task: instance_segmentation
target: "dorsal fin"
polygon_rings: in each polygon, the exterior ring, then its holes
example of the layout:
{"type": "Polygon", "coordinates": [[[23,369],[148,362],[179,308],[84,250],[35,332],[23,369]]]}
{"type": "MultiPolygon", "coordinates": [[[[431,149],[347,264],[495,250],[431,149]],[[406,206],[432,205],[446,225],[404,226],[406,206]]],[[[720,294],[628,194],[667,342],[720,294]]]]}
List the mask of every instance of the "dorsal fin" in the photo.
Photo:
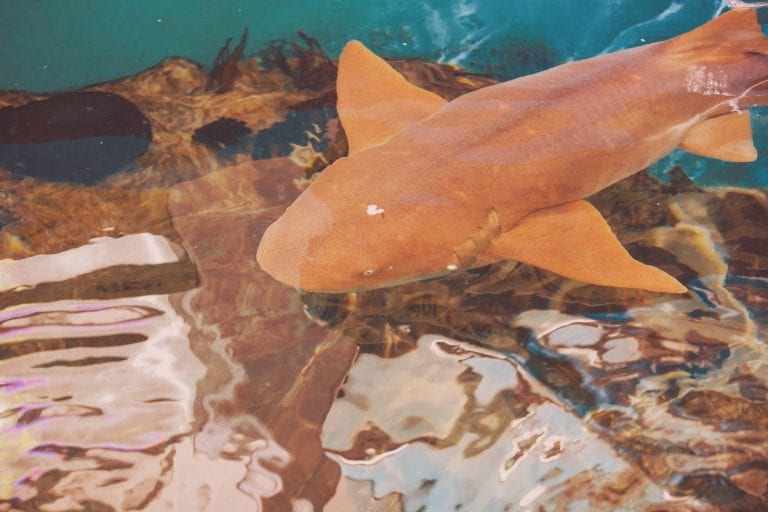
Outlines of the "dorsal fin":
{"type": "Polygon", "coordinates": [[[340,57],[337,81],[337,92],[338,98],[337,109],[349,142],[349,153],[351,154],[379,144],[403,128],[428,116],[447,102],[435,94],[420,88],[410,83],[387,63],[368,49],[358,41],[352,41],[345,46],[340,57]]]}
{"type": "Polygon", "coordinates": [[[699,155],[731,162],[753,162],[757,157],[757,151],[754,146],[749,112],[734,112],[708,119],[694,126],[689,131],[682,140],[680,147],[689,152],[699,155]]]}

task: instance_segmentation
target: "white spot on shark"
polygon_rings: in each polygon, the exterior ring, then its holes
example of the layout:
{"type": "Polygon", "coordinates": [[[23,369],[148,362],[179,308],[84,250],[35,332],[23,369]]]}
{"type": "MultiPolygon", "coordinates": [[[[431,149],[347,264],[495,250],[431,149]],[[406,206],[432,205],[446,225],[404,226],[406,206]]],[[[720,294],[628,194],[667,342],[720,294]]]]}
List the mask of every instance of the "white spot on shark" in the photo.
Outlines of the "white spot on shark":
{"type": "Polygon", "coordinates": [[[376,204],[369,204],[367,207],[366,213],[371,216],[378,215],[382,215],[384,214],[384,210],[383,208],[379,208],[376,204]]]}
{"type": "Polygon", "coordinates": [[[705,95],[727,95],[726,90],[728,86],[727,75],[724,71],[708,71],[706,67],[702,65],[695,64],[688,66],[686,79],[687,83],[687,90],[693,93],[697,93],[705,95]]]}

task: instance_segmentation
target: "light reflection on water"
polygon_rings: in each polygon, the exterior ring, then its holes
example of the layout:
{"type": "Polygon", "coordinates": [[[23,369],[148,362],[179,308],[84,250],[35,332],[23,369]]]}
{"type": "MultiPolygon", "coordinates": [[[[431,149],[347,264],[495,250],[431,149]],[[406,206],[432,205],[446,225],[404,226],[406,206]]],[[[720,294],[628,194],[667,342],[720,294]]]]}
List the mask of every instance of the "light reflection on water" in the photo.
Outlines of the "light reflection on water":
{"type": "Polygon", "coordinates": [[[40,350],[4,359],[1,371],[4,381],[15,384],[3,394],[4,407],[2,443],[6,470],[4,498],[42,499],[41,493],[53,498],[50,508],[66,507],[73,491],[109,504],[111,496],[126,495],[124,506],[130,509],[131,496],[141,500],[141,483],[153,473],[156,479],[163,469],[157,462],[158,453],[166,452],[173,441],[190,435],[194,422],[193,408],[197,383],[205,373],[205,368],[190,350],[187,324],[172,308],[166,295],[94,302],[66,301],[28,305],[4,323],[3,343],[36,343],[40,350]],[[50,469],[56,467],[56,476],[51,476],[50,469]]]}
{"type": "Polygon", "coordinates": [[[341,465],[345,478],[357,481],[372,480],[374,497],[383,498],[392,493],[403,493],[407,510],[518,510],[533,509],[554,502],[581,501],[581,507],[587,509],[608,505],[604,496],[600,502],[589,496],[597,489],[606,489],[625,479],[643,480],[643,500],[648,503],[664,502],[661,490],[614,453],[609,444],[584,429],[580,419],[550,392],[540,387],[520,365],[495,353],[442,337],[426,336],[419,339],[416,351],[389,361],[366,353],[358,359],[343,387],[344,397],[335,402],[324,424],[323,443],[341,465]],[[386,433],[389,439],[387,451],[375,454],[373,448],[361,449],[357,434],[374,428],[386,433]],[[577,493],[573,481],[587,483],[593,490],[577,493]],[[400,386],[407,379],[408,387],[400,386]]]}

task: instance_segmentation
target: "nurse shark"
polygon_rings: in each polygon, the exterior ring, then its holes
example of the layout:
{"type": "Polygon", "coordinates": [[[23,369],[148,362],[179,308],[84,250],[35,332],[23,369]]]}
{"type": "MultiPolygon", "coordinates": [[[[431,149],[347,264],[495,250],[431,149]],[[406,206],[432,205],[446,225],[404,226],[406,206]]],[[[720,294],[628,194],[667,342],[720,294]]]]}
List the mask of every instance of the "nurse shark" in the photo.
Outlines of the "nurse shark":
{"type": "Polygon", "coordinates": [[[349,140],[349,154],[324,170],[265,233],[256,254],[259,265],[277,280],[305,291],[334,293],[378,288],[438,276],[507,259],[518,260],[585,283],[681,294],[687,289],[668,273],[634,259],[617,240],[604,218],[585,198],[647,167],[677,147],[699,155],[735,162],[753,161],[757,155],[753,142],[748,107],[768,104],[768,39],[761,31],[755,10],[736,9],[676,38],[579,61],[477,90],[449,102],[412,84],[358,41],[349,42],[340,56],[337,83],[339,117],[349,140]]]}

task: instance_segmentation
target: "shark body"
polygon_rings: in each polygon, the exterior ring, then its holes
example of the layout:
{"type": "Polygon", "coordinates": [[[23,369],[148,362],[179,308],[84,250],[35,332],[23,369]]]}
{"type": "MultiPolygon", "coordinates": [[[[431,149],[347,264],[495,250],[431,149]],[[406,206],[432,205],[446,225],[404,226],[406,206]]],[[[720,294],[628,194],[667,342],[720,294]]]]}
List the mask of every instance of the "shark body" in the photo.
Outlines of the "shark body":
{"type": "Polygon", "coordinates": [[[256,255],[260,266],[278,280],[308,292],[345,292],[393,285],[509,259],[519,260],[587,283],[681,294],[687,289],[669,274],[631,258],[601,216],[584,198],[642,169],[678,147],[703,155],[731,161],[755,160],[748,107],[768,103],[764,83],[768,78],[768,38],[761,33],[754,10],[733,10],[696,29],[674,39],[562,65],[543,72],[477,90],[449,102],[411,84],[359,42],[348,43],[340,58],[337,84],[339,116],[350,143],[349,155],[326,168],[266,232],[256,255]]]}

